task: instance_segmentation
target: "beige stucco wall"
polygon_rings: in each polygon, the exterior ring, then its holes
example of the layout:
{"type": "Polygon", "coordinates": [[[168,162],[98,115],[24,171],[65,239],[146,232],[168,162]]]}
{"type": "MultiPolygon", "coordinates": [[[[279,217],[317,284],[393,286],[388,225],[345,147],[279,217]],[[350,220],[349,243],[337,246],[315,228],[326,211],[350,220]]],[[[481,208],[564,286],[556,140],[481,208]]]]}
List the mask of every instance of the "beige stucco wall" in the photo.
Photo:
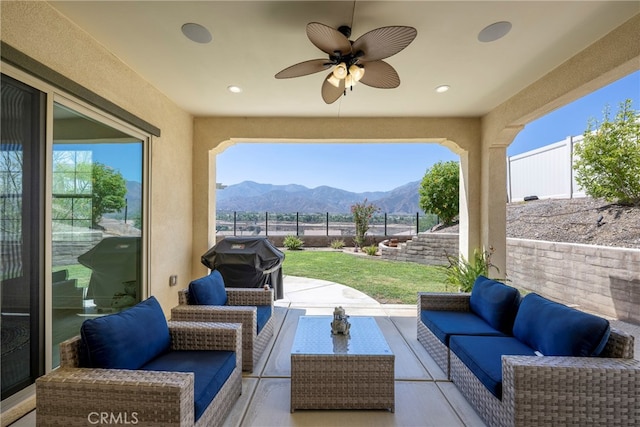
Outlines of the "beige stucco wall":
{"type": "Polygon", "coordinates": [[[151,201],[150,258],[149,293],[158,298],[166,312],[177,303],[176,289],[169,287],[169,275],[177,274],[181,283],[190,279],[192,260],[192,172],[192,118],[93,39],[44,2],[3,2],[1,4],[1,40],[52,69],[161,129],[161,137],[154,137],[152,141],[151,158],[151,201]]]}

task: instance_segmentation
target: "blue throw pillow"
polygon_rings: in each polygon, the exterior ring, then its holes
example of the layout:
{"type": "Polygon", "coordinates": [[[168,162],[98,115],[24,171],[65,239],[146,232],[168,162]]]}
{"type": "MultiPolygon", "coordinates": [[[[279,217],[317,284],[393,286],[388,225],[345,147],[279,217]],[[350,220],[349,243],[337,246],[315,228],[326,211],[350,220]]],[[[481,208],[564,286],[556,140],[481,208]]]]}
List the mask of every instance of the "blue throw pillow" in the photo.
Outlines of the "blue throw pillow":
{"type": "Polygon", "coordinates": [[[169,350],[171,342],[167,323],[161,307],[155,297],[151,297],[122,312],[84,321],[81,327],[81,337],[84,348],[84,360],[86,367],[112,369],[137,369],[151,360],[169,350]]]}
{"type": "Polygon", "coordinates": [[[610,333],[610,326],[607,320],[566,306],[562,304],[546,299],[538,294],[532,293],[523,298],[515,322],[513,332],[516,338],[545,355],[552,356],[577,356],[582,357],[599,355],[607,343],[610,333]]]}
{"type": "Polygon", "coordinates": [[[209,275],[193,281],[189,284],[189,295],[190,303],[194,305],[225,305],[227,302],[227,295],[222,274],[217,270],[213,270],[209,275]]]}
{"type": "Polygon", "coordinates": [[[514,321],[520,301],[520,294],[517,289],[494,280],[489,279],[483,276],[479,276],[476,280],[473,287],[470,298],[470,307],[471,311],[480,317],[497,330],[509,335],[511,335],[514,321]]]}

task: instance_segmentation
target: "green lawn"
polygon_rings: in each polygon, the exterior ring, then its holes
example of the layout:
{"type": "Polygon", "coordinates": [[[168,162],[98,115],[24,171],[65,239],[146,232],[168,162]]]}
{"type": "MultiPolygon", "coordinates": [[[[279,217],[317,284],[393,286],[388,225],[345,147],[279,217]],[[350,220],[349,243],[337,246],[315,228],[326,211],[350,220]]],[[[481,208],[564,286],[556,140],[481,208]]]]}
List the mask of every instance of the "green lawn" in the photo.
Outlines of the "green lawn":
{"type": "Polygon", "coordinates": [[[326,280],[342,284],[361,291],[382,303],[417,304],[417,292],[423,291],[438,292],[447,291],[445,284],[446,275],[443,268],[421,265],[416,263],[388,261],[372,257],[358,256],[336,251],[301,251],[286,251],[283,266],[283,274],[326,280]]]}
{"type": "Polygon", "coordinates": [[[58,266],[54,266],[51,271],[57,271],[67,269],[69,273],[69,279],[78,279],[77,286],[80,287],[88,287],[91,274],[91,269],[79,264],[72,264],[74,265],[58,266]]]}

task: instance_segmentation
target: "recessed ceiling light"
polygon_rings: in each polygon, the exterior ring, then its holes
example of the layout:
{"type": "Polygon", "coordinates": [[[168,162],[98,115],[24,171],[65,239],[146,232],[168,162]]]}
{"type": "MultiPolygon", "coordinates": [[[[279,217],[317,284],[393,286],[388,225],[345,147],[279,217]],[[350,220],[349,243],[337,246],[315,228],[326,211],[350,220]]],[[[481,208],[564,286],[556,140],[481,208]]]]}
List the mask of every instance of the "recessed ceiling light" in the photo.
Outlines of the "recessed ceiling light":
{"type": "Polygon", "coordinates": [[[212,36],[208,29],[203,26],[199,24],[193,23],[185,23],[181,28],[184,35],[189,39],[194,42],[203,44],[208,43],[212,40],[212,36]]]}
{"type": "Polygon", "coordinates": [[[235,85],[231,85],[227,87],[228,91],[229,91],[233,93],[240,93],[242,92],[242,88],[238,86],[235,85]]]}
{"type": "Polygon", "coordinates": [[[450,86],[448,85],[441,85],[437,87],[436,86],[435,91],[438,93],[443,93],[449,90],[450,88],[450,86]]]}
{"type": "Polygon", "coordinates": [[[483,42],[492,42],[497,40],[505,36],[511,30],[512,26],[511,22],[505,21],[501,21],[492,24],[484,28],[478,35],[478,41],[483,42]]]}

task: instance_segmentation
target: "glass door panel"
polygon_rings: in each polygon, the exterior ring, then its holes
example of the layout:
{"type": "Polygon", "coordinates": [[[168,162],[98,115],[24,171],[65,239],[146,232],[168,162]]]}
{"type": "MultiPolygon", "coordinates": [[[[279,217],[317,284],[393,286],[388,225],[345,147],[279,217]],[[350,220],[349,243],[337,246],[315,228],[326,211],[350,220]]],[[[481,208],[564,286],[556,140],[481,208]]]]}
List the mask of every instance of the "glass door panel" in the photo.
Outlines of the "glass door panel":
{"type": "Polygon", "coordinates": [[[85,319],[120,311],[132,306],[141,299],[142,269],[143,141],[58,103],[54,103],[52,178],[52,358],[54,367],[59,364],[59,343],[78,334],[81,324],[85,319]]]}
{"type": "Polygon", "coordinates": [[[33,383],[44,367],[43,344],[41,337],[41,303],[40,298],[44,276],[42,256],[43,250],[41,207],[43,203],[42,176],[42,162],[45,143],[42,133],[42,93],[7,76],[1,75],[0,182],[0,247],[1,363],[2,400],[33,383]]]}

